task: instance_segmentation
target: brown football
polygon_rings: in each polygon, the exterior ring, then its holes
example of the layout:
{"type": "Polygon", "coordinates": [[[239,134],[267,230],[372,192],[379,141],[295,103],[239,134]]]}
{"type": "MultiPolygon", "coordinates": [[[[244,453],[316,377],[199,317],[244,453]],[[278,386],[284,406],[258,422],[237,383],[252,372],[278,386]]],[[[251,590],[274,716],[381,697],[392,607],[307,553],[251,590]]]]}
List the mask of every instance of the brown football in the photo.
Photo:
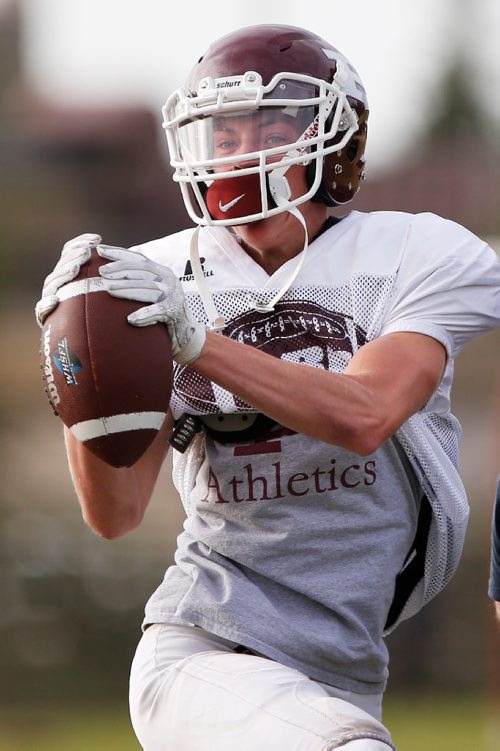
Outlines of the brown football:
{"type": "Polygon", "coordinates": [[[83,265],[77,278],[58,290],[59,304],[46,320],[42,331],[41,348],[41,364],[46,392],[54,411],[77,438],[102,460],[115,467],[128,467],[135,463],[152,442],[161,427],[168,410],[172,385],[172,360],[170,339],[165,325],[157,324],[139,328],[127,322],[127,315],[144,304],[112,297],[104,288],[97,268],[107,262],[93,250],[89,262],[83,265]]]}

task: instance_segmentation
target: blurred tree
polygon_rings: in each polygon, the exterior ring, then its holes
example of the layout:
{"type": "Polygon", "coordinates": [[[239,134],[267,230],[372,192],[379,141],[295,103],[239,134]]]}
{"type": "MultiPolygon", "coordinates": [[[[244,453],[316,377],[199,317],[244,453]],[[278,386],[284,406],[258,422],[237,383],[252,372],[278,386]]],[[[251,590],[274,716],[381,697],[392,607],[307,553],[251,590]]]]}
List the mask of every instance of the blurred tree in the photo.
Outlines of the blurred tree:
{"type": "Polygon", "coordinates": [[[491,98],[496,89],[488,77],[488,57],[482,53],[481,44],[491,29],[486,28],[488,17],[483,6],[475,0],[455,0],[451,6],[447,37],[450,48],[447,65],[443,68],[435,95],[433,113],[423,137],[424,149],[434,150],[438,148],[450,151],[470,149],[484,155],[486,145],[498,155],[500,143],[500,123],[491,98]]]}
{"type": "Polygon", "coordinates": [[[484,148],[485,140],[490,142],[492,146],[497,144],[499,140],[494,138],[495,127],[492,131],[492,122],[470,84],[476,79],[471,65],[464,62],[461,56],[455,59],[447,70],[440,85],[437,100],[434,107],[434,118],[429,124],[424,137],[424,149],[444,148],[448,150],[470,145],[474,148],[484,148]]]}
{"type": "Polygon", "coordinates": [[[414,151],[408,153],[396,167],[380,175],[369,176],[354,204],[355,208],[363,211],[382,210],[396,210],[416,213],[430,211],[463,224],[472,231],[483,236],[500,235],[500,182],[497,177],[500,172],[500,124],[495,116],[484,87],[478,85],[480,75],[473,60],[468,58],[459,44],[444,69],[434,93],[430,93],[429,118],[414,151]]]}

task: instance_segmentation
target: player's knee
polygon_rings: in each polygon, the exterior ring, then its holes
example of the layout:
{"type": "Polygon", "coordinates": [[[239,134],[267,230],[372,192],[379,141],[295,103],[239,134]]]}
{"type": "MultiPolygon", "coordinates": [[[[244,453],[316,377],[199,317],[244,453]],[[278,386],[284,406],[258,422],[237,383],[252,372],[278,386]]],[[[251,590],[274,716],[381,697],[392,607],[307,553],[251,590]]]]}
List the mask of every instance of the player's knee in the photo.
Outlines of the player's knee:
{"type": "MultiPolygon", "coordinates": [[[[367,738],[365,739],[356,739],[345,744],[341,747],[341,751],[393,751],[393,747],[381,741],[367,738]]],[[[338,746],[327,746],[325,751],[334,751],[338,746]]]]}

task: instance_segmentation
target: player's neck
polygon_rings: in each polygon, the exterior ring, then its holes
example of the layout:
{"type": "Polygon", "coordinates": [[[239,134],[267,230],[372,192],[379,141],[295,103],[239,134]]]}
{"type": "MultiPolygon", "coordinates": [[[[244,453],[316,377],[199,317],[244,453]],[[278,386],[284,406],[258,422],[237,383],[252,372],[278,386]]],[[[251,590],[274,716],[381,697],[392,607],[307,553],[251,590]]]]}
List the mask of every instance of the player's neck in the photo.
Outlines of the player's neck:
{"type": "MultiPolygon", "coordinates": [[[[240,244],[247,254],[270,275],[274,273],[285,263],[299,254],[304,247],[305,235],[304,230],[297,218],[288,212],[284,212],[271,218],[236,228],[235,233],[240,244]]],[[[323,226],[327,219],[325,207],[318,204],[307,203],[303,212],[308,230],[309,242],[320,233],[323,226]]]]}

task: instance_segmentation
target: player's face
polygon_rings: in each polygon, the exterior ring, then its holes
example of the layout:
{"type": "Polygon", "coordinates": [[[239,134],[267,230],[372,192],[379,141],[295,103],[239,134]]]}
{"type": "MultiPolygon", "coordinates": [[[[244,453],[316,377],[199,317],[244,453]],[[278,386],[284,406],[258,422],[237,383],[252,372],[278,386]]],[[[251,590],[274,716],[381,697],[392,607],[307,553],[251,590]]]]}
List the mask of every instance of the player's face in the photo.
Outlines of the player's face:
{"type": "MultiPolygon", "coordinates": [[[[234,161],[215,170],[236,170],[258,163],[258,155],[246,159],[242,155],[273,149],[277,152],[266,156],[266,163],[279,162],[291,150],[304,131],[307,124],[303,118],[299,121],[277,109],[269,109],[245,115],[220,116],[214,119],[213,138],[214,158],[235,157],[234,161]]],[[[271,249],[277,245],[289,247],[294,253],[301,249],[303,242],[302,232],[297,232],[297,220],[286,211],[265,219],[235,227],[238,233],[249,245],[262,250],[271,249]]],[[[290,188],[292,199],[302,195],[307,191],[305,166],[296,165],[288,168],[286,178],[290,188]]],[[[313,216],[312,231],[324,221],[324,206],[311,203],[313,216]]],[[[301,209],[307,216],[312,212],[304,204],[301,209]]]]}

